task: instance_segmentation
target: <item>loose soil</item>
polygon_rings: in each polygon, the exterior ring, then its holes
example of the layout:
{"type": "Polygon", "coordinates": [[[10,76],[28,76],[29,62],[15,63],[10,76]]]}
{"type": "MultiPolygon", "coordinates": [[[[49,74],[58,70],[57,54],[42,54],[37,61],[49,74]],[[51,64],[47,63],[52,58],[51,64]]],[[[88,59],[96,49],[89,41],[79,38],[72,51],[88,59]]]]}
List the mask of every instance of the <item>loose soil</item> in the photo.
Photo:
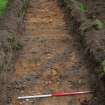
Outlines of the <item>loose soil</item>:
{"type": "Polygon", "coordinates": [[[80,45],[79,41],[75,38],[75,34],[71,32],[70,33],[70,28],[67,24],[66,21],[66,17],[64,12],[58,5],[57,0],[31,0],[26,15],[24,19],[24,22],[25,30],[23,30],[23,34],[20,35],[20,37],[24,46],[18,57],[16,61],[15,67],[15,71],[13,73],[11,77],[10,84],[8,87],[9,92],[10,90],[9,96],[9,100],[8,104],[11,105],[83,105],[83,102],[87,103],[93,96],[92,94],[88,94],[84,95],[69,97],[60,97],[48,98],[32,100],[22,101],[17,100],[17,96],[30,95],[41,94],[41,93],[45,94],[53,92],[67,92],[74,91],[91,90],[91,84],[93,79],[94,81],[94,75],[90,72],[92,68],[90,64],[88,62],[84,57],[83,50],[80,45]]]}

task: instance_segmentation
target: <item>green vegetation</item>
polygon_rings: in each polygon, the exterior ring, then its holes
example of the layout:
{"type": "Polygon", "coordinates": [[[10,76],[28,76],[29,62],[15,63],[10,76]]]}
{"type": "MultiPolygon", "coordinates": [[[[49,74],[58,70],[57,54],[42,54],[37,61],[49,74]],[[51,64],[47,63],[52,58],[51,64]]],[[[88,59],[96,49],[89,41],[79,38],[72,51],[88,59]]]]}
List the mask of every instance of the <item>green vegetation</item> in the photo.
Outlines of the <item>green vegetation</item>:
{"type": "Polygon", "coordinates": [[[78,8],[81,12],[86,12],[87,8],[85,4],[82,3],[77,0],[70,0],[70,2],[76,7],[74,8],[78,8]]]}
{"type": "Polygon", "coordinates": [[[8,1],[9,0],[0,0],[0,16],[3,16],[5,14],[8,1]]]}
{"type": "Polygon", "coordinates": [[[105,75],[105,60],[103,60],[101,64],[102,68],[102,71],[105,75]]]}
{"type": "Polygon", "coordinates": [[[85,5],[81,3],[80,6],[80,10],[81,12],[85,12],[87,9],[85,5]]]}
{"type": "Polygon", "coordinates": [[[103,29],[104,28],[104,24],[101,20],[97,19],[95,21],[96,28],[99,29],[103,29]]]}

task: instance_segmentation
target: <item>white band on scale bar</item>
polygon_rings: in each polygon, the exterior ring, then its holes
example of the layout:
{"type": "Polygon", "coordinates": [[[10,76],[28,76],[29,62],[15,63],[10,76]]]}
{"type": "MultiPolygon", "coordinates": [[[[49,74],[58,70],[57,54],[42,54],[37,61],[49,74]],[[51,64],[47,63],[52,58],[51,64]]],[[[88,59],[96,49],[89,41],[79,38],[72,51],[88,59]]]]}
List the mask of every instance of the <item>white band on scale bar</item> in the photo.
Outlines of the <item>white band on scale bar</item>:
{"type": "Polygon", "coordinates": [[[47,95],[42,95],[30,96],[25,96],[19,97],[16,99],[29,99],[38,98],[42,98],[51,97],[53,95],[49,94],[47,95]]]}

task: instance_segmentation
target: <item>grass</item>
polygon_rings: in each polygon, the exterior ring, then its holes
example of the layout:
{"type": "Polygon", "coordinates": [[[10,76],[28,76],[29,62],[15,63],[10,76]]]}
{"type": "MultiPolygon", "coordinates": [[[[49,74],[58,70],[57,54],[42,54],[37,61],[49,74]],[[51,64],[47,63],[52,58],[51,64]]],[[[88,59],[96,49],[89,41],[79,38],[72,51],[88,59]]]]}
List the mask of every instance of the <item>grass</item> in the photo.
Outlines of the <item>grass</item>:
{"type": "Polygon", "coordinates": [[[3,16],[5,14],[8,1],[9,0],[0,0],[0,16],[3,16]]]}

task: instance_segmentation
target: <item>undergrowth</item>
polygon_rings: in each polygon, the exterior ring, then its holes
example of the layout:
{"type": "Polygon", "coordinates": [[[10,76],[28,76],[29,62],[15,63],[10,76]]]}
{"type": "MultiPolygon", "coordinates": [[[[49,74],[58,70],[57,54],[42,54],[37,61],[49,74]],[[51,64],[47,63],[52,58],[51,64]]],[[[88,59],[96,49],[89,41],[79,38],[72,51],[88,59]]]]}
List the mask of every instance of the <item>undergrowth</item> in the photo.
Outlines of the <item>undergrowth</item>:
{"type": "Polygon", "coordinates": [[[21,42],[15,37],[14,36],[16,35],[12,35],[8,37],[7,40],[8,44],[10,45],[12,50],[14,51],[18,51],[22,49],[23,46],[21,42]]]}

